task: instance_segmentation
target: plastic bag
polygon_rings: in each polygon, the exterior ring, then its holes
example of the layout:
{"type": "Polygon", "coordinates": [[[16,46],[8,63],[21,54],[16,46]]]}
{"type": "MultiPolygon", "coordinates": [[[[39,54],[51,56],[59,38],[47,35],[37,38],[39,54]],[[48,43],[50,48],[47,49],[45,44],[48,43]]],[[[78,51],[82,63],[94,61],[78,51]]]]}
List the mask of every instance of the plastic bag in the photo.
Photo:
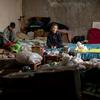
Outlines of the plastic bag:
{"type": "Polygon", "coordinates": [[[23,64],[33,64],[40,63],[43,58],[41,57],[43,56],[38,55],[40,54],[29,52],[31,51],[23,51],[17,54],[16,55],[16,61],[23,64]]]}

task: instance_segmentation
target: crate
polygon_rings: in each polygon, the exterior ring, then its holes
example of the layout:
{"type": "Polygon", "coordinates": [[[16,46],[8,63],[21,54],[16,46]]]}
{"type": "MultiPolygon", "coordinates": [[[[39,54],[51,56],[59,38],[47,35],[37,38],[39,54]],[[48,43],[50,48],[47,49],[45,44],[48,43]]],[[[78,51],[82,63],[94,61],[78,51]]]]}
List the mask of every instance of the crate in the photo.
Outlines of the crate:
{"type": "Polygon", "coordinates": [[[38,69],[39,67],[40,69],[41,63],[40,61],[39,63],[33,64],[31,66],[32,70],[37,71],[38,69]]]}

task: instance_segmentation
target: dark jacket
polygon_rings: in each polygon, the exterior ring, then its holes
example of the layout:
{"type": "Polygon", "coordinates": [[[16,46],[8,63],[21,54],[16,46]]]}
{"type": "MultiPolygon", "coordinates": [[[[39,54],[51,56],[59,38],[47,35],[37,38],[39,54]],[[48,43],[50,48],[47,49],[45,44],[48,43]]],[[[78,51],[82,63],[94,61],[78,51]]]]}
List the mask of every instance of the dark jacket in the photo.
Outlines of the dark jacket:
{"type": "Polygon", "coordinates": [[[47,44],[48,48],[52,48],[50,47],[55,46],[58,48],[61,48],[62,46],[61,34],[58,32],[57,31],[54,35],[52,32],[50,32],[47,37],[47,44]]]}

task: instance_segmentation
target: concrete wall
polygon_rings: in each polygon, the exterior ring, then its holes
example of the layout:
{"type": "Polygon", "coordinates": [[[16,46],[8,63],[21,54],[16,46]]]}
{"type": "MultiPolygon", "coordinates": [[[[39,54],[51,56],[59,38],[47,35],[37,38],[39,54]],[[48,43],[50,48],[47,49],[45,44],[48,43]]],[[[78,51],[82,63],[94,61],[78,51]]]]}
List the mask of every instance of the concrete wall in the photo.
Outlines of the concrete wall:
{"type": "Polygon", "coordinates": [[[18,19],[21,15],[22,17],[22,0],[0,0],[0,31],[4,31],[3,30],[9,23],[13,21],[14,22],[18,25],[16,26],[17,32],[19,30],[18,23],[18,19]]]}
{"type": "Polygon", "coordinates": [[[70,29],[71,30],[76,34],[81,35],[85,35],[87,34],[87,30],[90,28],[91,28],[93,20],[94,21],[100,21],[100,0],[23,0],[23,15],[25,15],[27,19],[28,18],[34,16],[50,16],[52,19],[52,21],[56,21],[64,24],[68,26],[70,29]]]}

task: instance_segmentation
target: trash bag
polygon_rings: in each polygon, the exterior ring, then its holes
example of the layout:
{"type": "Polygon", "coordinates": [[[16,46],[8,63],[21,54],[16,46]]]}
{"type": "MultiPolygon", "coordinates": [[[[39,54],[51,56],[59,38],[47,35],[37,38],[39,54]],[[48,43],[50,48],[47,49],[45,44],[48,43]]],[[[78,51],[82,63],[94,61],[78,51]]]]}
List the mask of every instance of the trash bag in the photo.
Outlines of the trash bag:
{"type": "Polygon", "coordinates": [[[43,57],[39,55],[39,54],[28,51],[23,51],[17,54],[16,55],[16,61],[19,63],[24,64],[28,64],[28,65],[32,64],[36,64],[41,62],[43,58],[41,58],[43,57]]]}
{"type": "Polygon", "coordinates": [[[81,42],[85,40],[85,36],[75,36],[72,40],[71,42],[74,43],[81,42]]]}

